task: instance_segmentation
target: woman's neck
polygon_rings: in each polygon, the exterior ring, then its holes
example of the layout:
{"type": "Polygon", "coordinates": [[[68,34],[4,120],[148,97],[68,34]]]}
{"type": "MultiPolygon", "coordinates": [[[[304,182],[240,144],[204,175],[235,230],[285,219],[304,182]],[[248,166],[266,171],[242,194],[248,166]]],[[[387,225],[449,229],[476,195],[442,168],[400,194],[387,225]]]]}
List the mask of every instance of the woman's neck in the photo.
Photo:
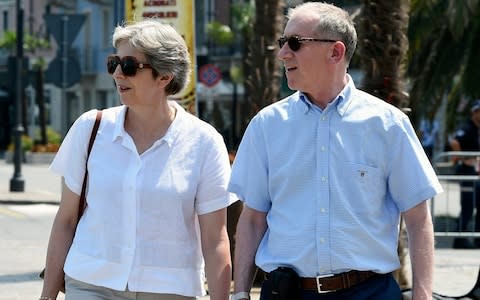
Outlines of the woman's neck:
{"type": "Polygon", "coordinates": [[[161,138],[165,135],[174,119],[176,114],[176,108],[167,104],[166,105],[155,109],[151,108],[148,109],[128,108],[126,113],[124,126],[125,130],[132,138],[137,148],[137,151],[141,154],[153,145],[153,143],[161,138]]]}

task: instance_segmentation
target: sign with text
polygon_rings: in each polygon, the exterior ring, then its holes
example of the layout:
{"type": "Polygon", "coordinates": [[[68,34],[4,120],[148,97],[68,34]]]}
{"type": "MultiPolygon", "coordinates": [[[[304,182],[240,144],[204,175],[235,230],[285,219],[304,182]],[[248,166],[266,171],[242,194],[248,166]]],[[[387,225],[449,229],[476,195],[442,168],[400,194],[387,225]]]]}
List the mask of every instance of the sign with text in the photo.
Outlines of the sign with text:
{"type": "MultiPolygon", "coordinates": [[[[196,65],[195,56],[195,1],[193,0],[126,0],[125,13],[127,21],[140,20],[146,18],[157,18],[174,27],[178,33],[182,35],[186,42],[190,56],[192,67],[196,65]]],[[[186,108],[190,112],[195,114],[196,82],[196,70],[192,70],[188,85],[179,93],[170,97],[172,100],[176,100],[186,108]]]]}

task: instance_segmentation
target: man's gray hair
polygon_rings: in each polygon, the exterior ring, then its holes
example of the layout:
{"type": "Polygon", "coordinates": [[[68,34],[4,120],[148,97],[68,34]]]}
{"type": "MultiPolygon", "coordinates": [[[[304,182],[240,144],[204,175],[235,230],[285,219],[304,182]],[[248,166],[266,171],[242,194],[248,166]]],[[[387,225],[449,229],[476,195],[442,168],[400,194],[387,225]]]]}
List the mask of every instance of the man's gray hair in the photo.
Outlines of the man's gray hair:
{"type": "Polygon", "coordinates": [[[353,21],[348,12],[334,5],[320,2],[307,2],[290,9],[286,17],[290,19],[294,17],[298,14],[308,13],[309,16],[314,15],[318,18],[318,23],[314,31],[320,35],[317,38],[338,40],[343,42],[346,48],[345,58],[348,66],[348,64],[353,56],[357,42],[357,35],[353,21]]]}

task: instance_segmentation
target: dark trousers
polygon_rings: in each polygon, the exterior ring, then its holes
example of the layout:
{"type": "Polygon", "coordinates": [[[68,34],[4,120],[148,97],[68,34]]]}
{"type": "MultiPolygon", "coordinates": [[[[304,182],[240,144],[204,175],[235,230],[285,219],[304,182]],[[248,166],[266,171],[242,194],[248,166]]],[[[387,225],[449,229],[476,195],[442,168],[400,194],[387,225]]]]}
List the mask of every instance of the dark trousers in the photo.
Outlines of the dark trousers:
{"type": "MultiPolygon", "coordinates": [[[[480,231],[480,182],[472,181],[463,181],[460,183],[461,189],[461,209],[458,226],[460,231],[468,231],[468,225],[472,218],[475,208],[476,210],[474,231],[480,231]]],[[[478,175],[473,167],[463,165],[459,165],[456,170],[456,174],[461,175],[478,175]]]]}
{"type": "MultiPolygon", "coordinates": [[[[320,294],[315,291],[307,290],[302,290],[299,299],[288,299],[291,300],[314,300],[318,299],[325,300],[383,300],[387,299],[390,300],[402,300],[402,295],[399,286],[391,274],[382,275],[376,276],[350,288],[335,292],[320,294]]],[[[260,300],[271,300],[270,296],[271,294],[271,283],[269,280],[265,280],[262,286],[260,300]]]]}

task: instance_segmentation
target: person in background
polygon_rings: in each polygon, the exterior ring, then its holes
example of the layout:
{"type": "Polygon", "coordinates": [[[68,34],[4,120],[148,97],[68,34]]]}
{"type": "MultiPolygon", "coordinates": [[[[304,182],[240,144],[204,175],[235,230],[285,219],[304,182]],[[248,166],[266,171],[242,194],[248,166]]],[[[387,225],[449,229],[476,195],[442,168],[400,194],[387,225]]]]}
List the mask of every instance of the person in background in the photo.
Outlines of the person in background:
{"type": "Polygon", "coordinates": [[[112,39],[117,54],[108,57],[107,70],[113,77],[122,105],[105,109],[88,163],[87,207],[76,228],[79,195],[85,169],[87,145],[96,114],[95,109],[80,116],[71,127],[51,165],[52,170],[62,175],[64,179],[61,203],[53,225],[47,253],[45,279],[40,299],[56,299],[65,272],[66,296],[67,300],[92,299],[195,299],[204,293],[204,269],[211,299],[224,300],[228,298],[231,275],[229,244],[226,228],[226,208],[233,200],[227,190],[230,168],[227,150],[222,137],[213,127],[187,112],[177,103],[167,100],[168,96],[178,93],[186,85],[191,68],[187,47],[182,37],[170,26],[153,19],[147,19],[139,22],[116,27],[112,39]]]}
{"type": "MultiPolygon", "coordinates": [[[[457,151],[476,152],[480,151],[480,98],[471,104],[470,113],[470,117],[455,133],[454,137],[449,140],[450,147],[452,151],[457,151]]],[[[460,181],[461,192],[460,199],[461,209],[458,224],[459,231],[468,231],[469,225],[472,219],[475,210],[476,210],[474,222],[474,231],[480,232],[480,181],[460,181]]],[[[478,167],[480,162],[480,157],[470,156],[464,157],[454,157],[455,171],[456,175],[478,175],[479,171],[478,167]]],[[[455,238],[453,244],[453,248],[480,248],[480,238],[476,238],[473,243],[469,238],[455,238]]]]}
{"type": "Polygon", "coordinates": [[[420,133],[420,137],[421,143],[429,159],[431,160],[433,159],[435,144],[436,144],[439,130],[439,124],[437,120],[433,119],[427,119],[425,118],[421,120],[419,128],[420,133]]]}
{"type": "Polygon", "coordinates": [[[233,165],[229,188],[245,205],[238,222],[234,267],[234,294],[231,299],[248,299],[256,265],[266,273],[260,299],[340,299],[344,300],[383,299],[402,299],[401,291],[391,273],[400,267],[397,251],[400,215],[406,223],[413,278],[413,299],[432,299],[433,248],[433,226],[427,200],[443,190],[407,116],[395,107],[356,88],[347,70],[356,46],[357,36],[353,23],[347,12],[330,4],[318,2],[307,2],[290,10],[283,36],[278,40],[280,48],[278,58],[283,62],[289,87],[297,92],[261,110],[250,122],[241,142],[233,165]]]}

